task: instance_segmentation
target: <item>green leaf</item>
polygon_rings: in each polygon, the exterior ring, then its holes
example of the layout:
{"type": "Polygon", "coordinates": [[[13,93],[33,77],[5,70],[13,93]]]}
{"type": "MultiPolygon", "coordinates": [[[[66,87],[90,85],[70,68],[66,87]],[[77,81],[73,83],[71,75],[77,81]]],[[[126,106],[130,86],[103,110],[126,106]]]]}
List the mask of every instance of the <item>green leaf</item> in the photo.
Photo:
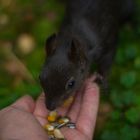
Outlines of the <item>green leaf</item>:
{"type": "Polygon", "coordinates": [[[121,112],[118,110],[116,110],[111,113],[111,118],[114,120],[119,120],[121,117],[121,112]]]}
{"type": "Polygon", "coordinates": [[[124,51],[120,49],[118,49],[116,57],[116,59],[115,59],[117,64],[122,65],[125,63],[126,59],[124,57],[124,51]]]}
{"type": "Polygon", "coordinates": [[[135,68],[140,69],[140,57],[137,57],[134,62],[134,64],[135,68]]]}
{"type": "Polygon", "coordinates": [[[128,121],[132,123],[138,123],[140,120],[140,109],[136,108],[133,108],[129,109],[129,110],[125,112],[125,116],[128,121]]]}
{"type": "Polygon", "coordinates": [[[123,106],[128,106],[136,103],[135,102],[135,101],[137,97],[135,93],[136,92],[134,92],[131,90],[125,91],[121,90],[123,91],[119,90],[112,90],[110,97],[112,103],[115,107],[120,108],[125,107],[123,106]]]}
{"type": "Polygon", "coordinates": [[[119,91],[115,90],[114,89],[111,93],[110,97],[112,104],[116,107],[121,108],[123,105],[122,99],[120,95],[121,93],[119,91]]]}
{"type": "Polygon", "coordinates": [[[1,109],[7,106],[15,101],[19,96],[19,94],[13,93],[14,94],[10,95],[5,98],[0,99],[0,109],[1,109]]]}
{"type": "Polygon", "coordinates": [[[123,104],[129,106],[127,105],[131,105],[135,103],[135,96],[136,98],[135,92],[134,92],[131,90],[127,91],[124,91],[122,95],[123,103],[123,104]]]}
{"type": "MultiPolygon", "coordinates": [[[[139,132],[138,128],[127,125],[123,126],[122,127],[120,130],[120,134],[121,140],[133,140],[138,139],[136,140],[140,139],[138,138],[139,134],[139,132]]],[[[120,139],[119,138],[119,140],[120,140],[120,139]]]]}
{"type": "Polygon", "coordinates": [[[136,82],[136,73],[132,71],[131,72],[125,73],[121,76],[120,82],[124,87],[128,88],[132,88],[132,87],[136,82]]]}
{"type": "Polygon", "coordinates": [[[131,44],[133,45],[129,47],[126,48],[128,49],[125,49],[125,55],[127,59],[134,59],[135,58],[137,54],[137,49],[136,51],[135,45],[131,44]]]}
{"type": "Polygon", "coordinates": [[[40,19],[40,21],[39,19],[37,23],[36,21],[36,23],[33,27],[33,33],[35,36],[38,42],[43,43],[44,43],[44,42],[49,35],[56,31],[56,28],[55,23],[46,19],[40,19]]]}
{"type": "Polygon", "coordinates": [[[140,95],[137,95],[135,98],[134,102],[136,103],[134,104],[140,107],[140,95]]]}
{"type": "Polygon", "coordinates": [[[119,136],[116,131],[112,131],[106,130],[106,132],[105,130],[101,136],[101,140],[120,140],[119,137],[119,136]]]}

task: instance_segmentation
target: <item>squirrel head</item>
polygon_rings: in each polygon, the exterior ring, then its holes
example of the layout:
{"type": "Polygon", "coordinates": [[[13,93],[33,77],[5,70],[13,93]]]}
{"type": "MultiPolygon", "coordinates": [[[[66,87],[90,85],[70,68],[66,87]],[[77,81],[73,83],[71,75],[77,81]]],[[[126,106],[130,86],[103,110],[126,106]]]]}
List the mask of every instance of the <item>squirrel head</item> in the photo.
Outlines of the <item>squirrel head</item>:
{"type": "Polygon", "coordinates": [[[67,99],[79,89],[82,83],[86,77],[88,72],[88,61],[87,61],[85,52],[83,44],[76,38],[66,37],[68,36],[62,36],[54,34],[55,35],[53,35],[47,39],[45,48],[46,54],[46,59],[43,67],[39,77],[41,85],[45,93],[46,99],[46,106],[49,110],[53,110],[60,106],[67,99]]]}

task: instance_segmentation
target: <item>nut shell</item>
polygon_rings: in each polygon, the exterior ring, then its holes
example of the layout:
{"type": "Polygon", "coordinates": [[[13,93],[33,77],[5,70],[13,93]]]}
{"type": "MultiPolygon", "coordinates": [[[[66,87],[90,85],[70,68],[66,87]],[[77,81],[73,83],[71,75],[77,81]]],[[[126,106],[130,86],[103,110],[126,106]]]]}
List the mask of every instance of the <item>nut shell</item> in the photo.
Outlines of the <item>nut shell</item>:
{"type": "Polygon", "coordinates": [[[53,135],[53,132],[55,128],[54,126],[50,124],[46,124],[44,127],[45,130],[47,131],[48,135],[53,135]]]}
{"type": "Polygon", "coordinates": [[[65,123],[66,125],[69,121],[70,123],[70,119],[66,117],[61,117],[63,118],[59,118],[58,123],[61,124],[65,123]]]}
{"type": "Polygon", "coordinates": [[[54,129],[54,134],[55,138],[62,140],[65,140],[64,136],[59,129],[54,129]]]}

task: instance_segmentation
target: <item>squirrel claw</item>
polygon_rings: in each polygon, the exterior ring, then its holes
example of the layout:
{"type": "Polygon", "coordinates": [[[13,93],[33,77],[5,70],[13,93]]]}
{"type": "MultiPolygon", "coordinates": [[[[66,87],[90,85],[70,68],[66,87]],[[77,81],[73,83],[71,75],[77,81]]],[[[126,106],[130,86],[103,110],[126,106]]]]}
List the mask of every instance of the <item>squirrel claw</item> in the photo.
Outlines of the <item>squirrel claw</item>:
{"type": "Polygon", "coordinates": [[[103,76],[97,72],[94,73],[94,74],[96,78],[95,81],[100,87],[101,85],[101,89],[103,89],[103,92],[106,92],[104,93],[108,92],[108,80],[103,76]]]}

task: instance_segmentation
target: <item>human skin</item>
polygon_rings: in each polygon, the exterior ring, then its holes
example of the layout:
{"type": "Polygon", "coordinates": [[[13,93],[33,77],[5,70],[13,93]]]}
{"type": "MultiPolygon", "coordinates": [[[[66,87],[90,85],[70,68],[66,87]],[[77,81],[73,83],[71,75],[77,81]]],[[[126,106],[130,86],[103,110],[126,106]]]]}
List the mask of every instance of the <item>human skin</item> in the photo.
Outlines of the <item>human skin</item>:
{"type": "MultiPolygon", "coordinates": [[[[0,140],[47,140],[48,138],[47,133],[44,131],[43,126],[47,123],[46,116],[47,116],[49,112],[46,108],[44,103],[45,99],[43,92],[35,102],[30,96],[25,96],[17,100],[16,102],[0,111],[0,140]]],[[[62,107],[58,108],[58,111],[60,115],[62,115],[67,116],[71,118],[71,121],[76,123],[76,129],[62,128],[62,132],[67,140],[92,140],[93,135],[95,127],[96,119],[98,110],[99,100],[99,90],[98,86],[92,81],[96,78],[94,77],[90,77],[92,78],[87,79],[84,85],[84,88],[77,92],[74,100],[71,106],[67,107],[62,107]]]]}

